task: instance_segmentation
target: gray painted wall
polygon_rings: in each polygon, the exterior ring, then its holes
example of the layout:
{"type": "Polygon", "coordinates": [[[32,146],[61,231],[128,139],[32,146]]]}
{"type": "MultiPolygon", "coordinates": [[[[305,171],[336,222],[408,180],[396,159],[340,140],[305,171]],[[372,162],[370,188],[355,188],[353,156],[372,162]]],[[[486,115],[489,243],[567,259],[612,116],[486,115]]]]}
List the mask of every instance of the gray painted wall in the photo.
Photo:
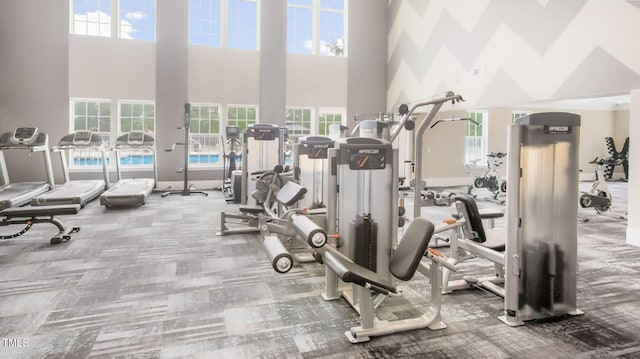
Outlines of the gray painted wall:
{"type": "MultiPolygon", "coordinates": [[[[67,132],[69,100],[68,95],[68,45],[69,13],[67,0],[52,0],[48,1],[30,0],[0,0],[0,132],[11,131],[17,126],[35,126],[47,134],[55,141],[67,132]]],[[[30,157],[25,153],[14,152],[6,154],[11,182],[46,180],[43,162],[40,155],[30,157]]],[[[57,159],[54,163],[55,168],[60,167],[57,159]]],[[[61,172],[56,178],[61,179],[61,172]]]]}
{"type": "Polygon", "coordinates": [[[181,166],[184,161],[184,147],[177,147],[175,152],[165,152],[164,149],[169,148],[175,142],[184,142],[184,136],[183,131],[176,128],[184,126],[184,104],[189,102],[188,69],[188,2],[168,0],[157,0],[157,12],[156,69],[156,139],[159,152],[158,161],[158,177],[165,181],[174,181],[182,179],[182,174],[176,173],[175,169],[181,166]]]}
{"type": "Polygon", "coordinates": [[[351,0],[348,2],[349,12],[348,55],[349,59],[348,72],[348,81],[347,110],[348,126],[352,128],[354,124],[353,118],[355,114],[371,114],[386,112],[387,70],[387,0],[351,0]]]}
{"type": "Polygon", "coordinates": [[[388,104],[390,108],[402,101],[416,101],[447,90],[453,90],[462,94],[467,101],[463,106],[476,108],[481,107],[511,106],[534,101],[573,98],[624,92],[640,87],[640,43],[627,40],[628,34],[640,32],[640,7],[636,1],[571,1],[501,0],[413,1],[391,0],[390,5],[388,104]]]}
{"type": "MultiPolygon", "coordinates": [[[[188,1],[157,0],[157,42],[147,42],[69,34],[69,14],[68,1],[59,0],[43,2],[29,1],[1,1],[0,72],[2,79],[0,86],[0,130],[11,131],[27,117],[32,124],[49,131],[54,143],[69,130],[69,98],[95,98],[112,100],[112,125],[114,132],[117,125],[118,100],[156,101],[156,130],[160,181],[181,181],[182,175],[175,172],[184,160],[180,150],[172,154],[163,150],[173,143],[183,141],[182,133],[176,128],[183,123],[183,106],[186,101],[222,104],[223,117],[226,105],[255,105],[269,115],[259,113],[259,121],[284,123],[285,106],[306,106],[314,108],[316,116],[320,107],[347,107],[347,66],[352,59],[321,56],[302,56],[286,54],[286,1],[278,0],[278,6],[261,5],[261,46],[265,51],[251,51],[188,45],[188,1]],[[14,33],[19,26],[21,34],[14,33]],[[32,14],[47,14],[39,17],[32,14]]],[[[42,168],[11,165],[15,180],[33,177],[42,168]]],[[[193,169],[190,176],[194,180],[218,180],[221,171],[193,169]]],[[[376,6],[377,17],[384,17],[386,6],[376,6]]],[[[62,180],[57,159],[55,165],[58,182],[62,180]]],[[[77,178],[91,177],[96,174],[76,174],[77,178]]],[[[366,112],[378,112],[377,99],[376,106],[366,112]]],[[[378,89],[378,94],[386,95],[386,90],[378,89]]],[[[372,61],[369,56],[362,61],[372,61]]],[[[386,61],[382,53],[380,61],[386,61]]],[[[356,88],[358,94],[364,90],[356,88]]]]}
{"type": "Polygon", "coordinates": [[[272,0],[261,5],[260,28],[260,93],[259,114],[260,122],[282,125],[285,123],[286,92],[287,42],[287,0],[272,0]]]}

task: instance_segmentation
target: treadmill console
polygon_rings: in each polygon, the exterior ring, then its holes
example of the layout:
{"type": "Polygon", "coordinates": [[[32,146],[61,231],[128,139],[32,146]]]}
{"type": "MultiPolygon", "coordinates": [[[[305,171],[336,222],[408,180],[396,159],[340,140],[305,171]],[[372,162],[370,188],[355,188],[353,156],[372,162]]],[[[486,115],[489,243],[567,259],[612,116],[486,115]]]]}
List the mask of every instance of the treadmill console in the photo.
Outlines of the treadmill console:
{"type": "Polygon", "coordinates": [[[92,137],[93,133],[90,131],[76,131],[74,134],[73,140],[73,144],[76,145],[85,146],[91,144],[92,137]]]}
{"type": "Polygon", "coordinates": [[[33,144],[37,140],[38,136],[38,127],[20,127],[15,129],[12,136],[11,140],[12,144],[27,145],[33,144]]]}
{"type": "Polygon", "coordinates": [[[128,133],[127,142],[130,145],[134,145],[138,146],[143,144],[144,140],[144,132],[140,131],[132,131],[128,133]]]}
{"type": "Polygon", "coordinates": [[[253,137],[255,140],[262,141],[272,141],[278,139],[280,132],[280,128],[274,125],[268,124],[256,124],[247,128],[247,133],[249,137],[253,137]]]}

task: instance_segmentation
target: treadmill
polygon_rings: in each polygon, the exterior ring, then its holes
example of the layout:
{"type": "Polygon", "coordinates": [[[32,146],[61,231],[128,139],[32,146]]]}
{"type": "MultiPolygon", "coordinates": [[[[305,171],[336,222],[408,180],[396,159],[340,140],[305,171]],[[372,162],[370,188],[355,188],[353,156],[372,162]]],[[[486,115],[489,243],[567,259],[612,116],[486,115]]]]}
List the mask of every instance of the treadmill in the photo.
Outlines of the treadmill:
{"type": "Polygon", "coordinates": [[[31,200],[31,206],[77,204],[84,207],[87,202],[97,197],[108,188],[109,184],[106,153],[102,137],[91,131],[78,131],[64,136],[52,150],[60,153],[65,183],[31,200]],[[68,160],[70,158],[69,153],[72,150],[95,151],[100,153],[102,164],[103,179],[83,180],[70,180],[68,160]]]}
{"type": "Polygon", "coordinates": [[[33,198],[46,192],[54,187],[54,179],[49,149],[48,137],[46,133],[40,132],[37,127],[20,127],[11,132],[6,132],[0,135],[0,173],[3,184],[0,188],[0,210],[12,207],[16,207],[24,205],[30,202],[33,198]],[[28,150],[31,152],[42,152],[43,154],[47,178],[47,182],[31,182],[11,183],[9,177],[4,152],[15,149],[28,150]]]}
{"type": "Polygon", "coordinates": [[[157,174],[155,142],[153,137],[140,131],[134,131],[121,135],[115,141],[116,163],[118,182],[107,191],[100,196],[100,204],[107,207],[128,206],[139,206],[145,204],[148,196],[152,192],[156,185],[157,179],[157,174]],[[153,159],[153,178],[133,178],[123,179],[121,168],[121,152],[124,150],[131,153],[151,154],[153,159]]]}

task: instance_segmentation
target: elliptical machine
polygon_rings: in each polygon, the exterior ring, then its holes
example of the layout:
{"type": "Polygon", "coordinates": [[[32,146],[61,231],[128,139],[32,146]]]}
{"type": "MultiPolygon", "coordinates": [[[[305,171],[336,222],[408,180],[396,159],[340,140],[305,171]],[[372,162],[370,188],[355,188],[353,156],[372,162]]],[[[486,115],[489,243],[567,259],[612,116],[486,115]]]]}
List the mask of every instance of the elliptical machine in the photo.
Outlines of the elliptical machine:
{"type": "Polygon", "coordinates": [[[608,213],[621,218],[626,218],[624,215],[618,214],[612,211],[611,207],[612,205],[612,196],[606,181],[603,167],[610,165],[612,161],[617,161],[613,158],[604,159],[596,157],[596,158],[588,163],[597,165],[595,172],[595,180],[591,188],[588,192],[584,192],[580,195],[579,200],[580,206],[583,208],[594,208],[598,214],[603,214],[608,213]]]}
{"type": "Polygon", "coordinates": [[[226,143],[229,147],[229,153],[224,153],[223,180],[222,190],[225,195],[227,202],[240,203],[241,189],[242,182],[241,179],[241,174],[236,173],[237,175],[233,177],[233,173],[237,170],[237,159],[242,157],[236,152],[235,146],[241,145],[240,136],[240,128],[237,126],[225,126],[226,139],[226,143]]]}

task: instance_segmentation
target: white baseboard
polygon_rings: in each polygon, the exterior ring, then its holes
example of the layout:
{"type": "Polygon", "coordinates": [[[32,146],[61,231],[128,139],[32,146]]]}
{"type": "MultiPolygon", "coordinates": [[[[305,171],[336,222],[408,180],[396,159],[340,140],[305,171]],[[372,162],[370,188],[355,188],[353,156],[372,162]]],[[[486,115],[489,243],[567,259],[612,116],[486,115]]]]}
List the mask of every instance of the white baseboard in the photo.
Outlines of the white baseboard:
{"type": "MultiPolygon", "coordinates": [[[[205,181],[189,181],[189,185],[191,185],[193,189],[205,190],[209,189],[213,189],[221,186],[223,181],[217,180],[207,180],[205,181]]],[[[183,189],[184,183],[183,181],[159,181],[157,185],[157,189],[161,191],[172,189],[170,190],[176,190],[183,189]]]]}
{"type": "Polygon", "coordinates": [[[626,234],[626,243],[635,246],[640,247],[640,229],[636,228],[627,227],[626,234]]]}

